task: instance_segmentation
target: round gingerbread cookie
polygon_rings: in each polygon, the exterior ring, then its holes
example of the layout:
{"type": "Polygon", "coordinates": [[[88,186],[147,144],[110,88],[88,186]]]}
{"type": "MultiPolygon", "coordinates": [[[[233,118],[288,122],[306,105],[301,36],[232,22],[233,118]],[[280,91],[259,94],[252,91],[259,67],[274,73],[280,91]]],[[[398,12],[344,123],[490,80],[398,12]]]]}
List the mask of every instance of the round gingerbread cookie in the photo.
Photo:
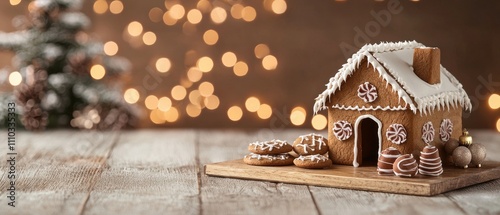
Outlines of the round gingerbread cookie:
{"type": "Polygon", "coordinates": [[[329,167],[332,165],[332,161],[327,157],[323,155],[317,154],[313,154],[315,155],[308,155],[302,156],[302,155],[297,158],[295,158],[293,162],[297,167],[311,169],[320,169],[329,167]]]}
{"type": "Polygon", "coordinates": [[[297,154],[302,155],[320,154],[324,154],[328,152],[327,139],[322,136],[322,135],[311,133],[311,134],[299,136],[294,142],[293,145],[293,149],[297,154]]]}
{"type": "Polygon", "coordinates": [[[272,155],[259,155],[261,154],[250,153],[243,158],[244,162],[249,165],[262,166],[279,166],[292,165],[293,163],[294,157],[293,157],[286,153],[282,154],[272,155]]]}
{"type": "Polygon", "coordinates": [[[254,142],[249,144],[248,149],[251,152],[257,154],[265,155],[267,154],[271,155],[280,154],[286,153],[292,151],[293,149],[292,145],[291,145],[285,141],[279,140],[273,140],[269,141],[260,141],[254,142]]]}

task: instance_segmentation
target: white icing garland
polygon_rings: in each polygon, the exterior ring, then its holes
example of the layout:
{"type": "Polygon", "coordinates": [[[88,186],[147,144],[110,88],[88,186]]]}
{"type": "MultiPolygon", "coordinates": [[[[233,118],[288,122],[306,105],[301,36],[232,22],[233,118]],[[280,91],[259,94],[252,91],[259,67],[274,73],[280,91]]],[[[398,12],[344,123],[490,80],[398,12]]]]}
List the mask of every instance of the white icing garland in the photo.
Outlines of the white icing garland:
{"type": "Polygon", "coordinates": [[[269,141],[265,141],[259,142],[259,141],[251,143],[249,145],[254,147],[254,148],[256,151],[258,147],[259,148],[262,150],[267,150],[272,151],[274,148],[279,149],[286,145],[290,145],[285,141],[279,140],[274,140],[276,139],[269,141]]]}
{"type": "Polygon", "coordinates": [[[327,161],[329,158],[323,155],[317,154],[312,155],[302,156],[302,155],[295,159],[297,159],[302,161],[309,160],[313,162],[316,161],[316,163],[327,161]]]}
{"type": "Polygon", "coordinates": [[[346,121],[342,120],[338,121],[333,124],[333,132],[337,139],[341,140],[342,141],[349,139],[349,138],[352,134],[352,127],[350,123],[346,121]]]}
{"type": "Polygon", "coordinates": [[[359,111],[376,110],[381,110],[385,111],[389,110],[392,111],[407,110],[407,108],[400,105],[396,107],[392,107],[388,106],[385,107],[377,106],[376,107],[372,106],[367,107],[363,106],[362,107],[356,106],[348,106],[336,104],[331,107],[334,108],[342,110],[355,110],[359,111]]]}
{"type": "MultiPolygon", "coordinates": [[[[373,120],[377,123],[378,127],[377,133],[378,135],[378,145],[379,143],[378,153],[379,157],[381,153],[382,143],[382,122],[378,119],[372,115],[367,114],[365,115],[360,116],[356,119],[354,127],[357,128],[359,127],[359,123],[364,119],[369,118],[373,120]]],[[[353,165],[354,167],[358,167],[359,165],[358,161],[357,163],[358,150],[357,146],[359,133],[358,135],[358,129],[355,130],[354,145],[353,150],[354,156],[353,165]]]]}
{"type": "Polygon", "coordinates": [[[366,82],[358,86],[358,97],[362,99],[364,102],[369,103],[373,102],[374,101],[378,98],[378,93],[376,87],[372,84],[368,82],[366,82]]]}
{"type": "Polygon", "coordinates": [[[386,132],[386,136],[388,140],[395,144],[400,144],[406,142],[407,138],[407,132],[403,125],[401,124],[391,124],[387,130],[386,132]]]}
{"type": "Polygon", "coordinates": [[[435,130],[433,126],[432,122],[428,121],[430,122],[425,123],[422,128],[422,140],[427,144],[431,143],[434,140],[435,130]]]}
{"type": "Polygon", "coordinates": [[[442,141],[447,141],[450,139],[453,129],[453,124],[450,119],[443,119],[440,126],[440,137],[442,141]]]}

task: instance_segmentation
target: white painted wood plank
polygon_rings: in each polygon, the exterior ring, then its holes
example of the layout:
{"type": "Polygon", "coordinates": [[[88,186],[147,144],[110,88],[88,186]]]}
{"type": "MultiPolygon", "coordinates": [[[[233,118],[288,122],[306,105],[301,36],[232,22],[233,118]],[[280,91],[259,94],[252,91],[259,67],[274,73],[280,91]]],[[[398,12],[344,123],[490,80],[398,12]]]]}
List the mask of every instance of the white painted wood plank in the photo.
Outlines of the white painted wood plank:
{"type": "Polygon", "coordinates": [[[138,131],[129,131],[122,134],[107,163],[108,165],[97,182],[85,207],[84,214],[199,214],[197,167],[196,162],[196,150],[195,146],[196,132],[191,130],[140,130],[138,131]]]}
{"type": "MultiPolygon", "coordinates": [[[[307,186],[257,181],[214,177],[210,177],[202,174],[201,179],[201,190],[202,212],[205,214],[225,214],[229,213],[234,214],[317,214],[317,210],[308,190],[307,186]]],[[[261,140],[277,138],[291,141],[304,131],[299,131],[295,130],[274,132],[266,132],[265,136],[260,131],[253,132],[249,132],[230,130],[232,131],[204,131],[200,133],[200,161],[203,166],[203,164],[241,158],[247,153],[247,144],[256,140],[261,140]]]]}
{"type": "MultiPolygon", "coordinates": [[[[116,133],[91,131],[87,132],[71,130],[60,130],[58,131],[47,131],[40,133],[18,132],[16,136],[17,140],[17,149],[19,161],[17,162],[18,178],[16,182],[18,204],[13,208],[7,206],[6,189],[6,181],[3,176],[0,186],[1,193],[0,204],[0,212],[11,214],[79,214],[78,209],[88,194],[95,176],[99,174],[107,153],[115,139],[116,133]]],[[[1,146],[0,153],[1,160],[5,160],[6,148],[1,146]]],[[[7,170],[6,162],[0,162],[1,171],[7,170]]]]}

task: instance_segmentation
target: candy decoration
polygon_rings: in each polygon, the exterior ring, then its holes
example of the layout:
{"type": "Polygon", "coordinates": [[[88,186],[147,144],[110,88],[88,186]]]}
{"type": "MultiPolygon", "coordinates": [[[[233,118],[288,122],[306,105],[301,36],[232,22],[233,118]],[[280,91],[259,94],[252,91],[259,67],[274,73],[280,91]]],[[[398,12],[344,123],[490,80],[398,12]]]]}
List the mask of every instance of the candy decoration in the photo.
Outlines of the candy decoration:
{"type": "Polygon", "coordinates": [[[405,177],[412,177],[417,175],[418,173],[418,167],[417,163],[412,154],[406,154],[399,157],[398,157],[394,163],[393,168],[394,173],[396,176],[405,177]]]}
{"type": "Polygon", "coordinates": [[[388,140],[395,144],[399,144],[404,143],[407,139],[407,132],[403,125],[399,124],[391,124],[387,130],[386,132],[386,136],[388,140]]]}
{"type": "Polygon", "coordinates": [[[422,140],[427,144],[431,143],[434,139],[435,131],[432,122],[428,121],[430,122],[425,123],[422,128],[422,140]]]}
{"type": "Polygon", "coordinates": [[[421,151],[419,168],[419,172],[421,175],[434,176],[438,176],[442,174],[443,172],[442,163],[441,158],[440,158],[438,149],[434,146],[430,146],[428,145],[421,151]]]}
{"type": "Polygon", "coordinates": [[[400,156],[401,156],[401,152],[395,148],[394,147],[390,147],[382,151],[378,159],[377,166],[377,170],[379,175],[394,175],[393,169],[393,165],[396,159],[400,156]]]}
{"type": "Polygon", "coordinates": [[[364,102],[369,103],[374,101],[377,99],[378,95],[376,87],[368,82],[366,82],[360,85],[359,84],[358,93],[358,97],[362,99],[364,102]]]}
{"type": "Polygon", "coordinates": [[[440,137],[442,141],[447,141],[450,139],[453,129],[453,124],[450,119],[443,119],[440,126],[440,137]]]}
{"type": "Polygon", "coordinates": [[[349,138],[352,134],[352,127],[350,123],[346,121],[342,120],[334,123],[333,130],[334,134],[337,138],[338,139],[342,141],[349,139],[349,138]]]}

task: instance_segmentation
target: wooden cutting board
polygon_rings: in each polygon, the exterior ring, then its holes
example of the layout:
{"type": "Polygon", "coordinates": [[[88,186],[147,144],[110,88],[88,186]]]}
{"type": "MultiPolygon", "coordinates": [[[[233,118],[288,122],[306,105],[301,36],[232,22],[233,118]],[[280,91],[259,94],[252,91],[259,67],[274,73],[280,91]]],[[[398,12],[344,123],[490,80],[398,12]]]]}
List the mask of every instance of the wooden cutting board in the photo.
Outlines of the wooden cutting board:
{"type": "Polygon", "coordinates": [[[414,195],[427,196],[431,196],[495,179],[500,178],[500,163],[496,162],[485,162],[481,168],[474,168],[462,169],[454,167],[445,167],[442,175],[438,177],[432,177],[419,175],[413,178],[403,178],[395,176],[378,176],[375,166],[367,167],[360,167],[356,168],[349,166],[335,165],[328,169],[314,170],[304,169],[293,166],[269,167],[257,166],[253,166],[245,164],[242,159],[235,160],[205,165],[205,174],[212,176],[217,176],[244,179],[248,179],[287,183],[320,186],[361,190],[414,195]]]}

